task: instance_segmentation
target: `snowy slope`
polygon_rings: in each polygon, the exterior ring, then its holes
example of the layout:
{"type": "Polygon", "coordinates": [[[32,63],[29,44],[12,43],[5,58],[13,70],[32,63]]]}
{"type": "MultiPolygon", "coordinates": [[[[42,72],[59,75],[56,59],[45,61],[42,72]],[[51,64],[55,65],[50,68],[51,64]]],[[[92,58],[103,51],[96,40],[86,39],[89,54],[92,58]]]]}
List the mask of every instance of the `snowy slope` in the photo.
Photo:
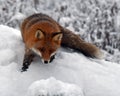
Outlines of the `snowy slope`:
{"type": "Polygon", "coordinates": [[[79,53],[74,52],[65,50],[66,49],[61,49],[59,50],[55,60],[50,64],[46,65],[42,64],[38,56],[33,63],[31,65],[28,71],[23,73],[20,72],[20,70],[24,53],[24,45],[22,41],[21,36],[19,31],[8,27],[6,26],[0,25],[0,96],[43,96],[41,95],[48,96],[78,96],[120,96],[120,65],[102,60],[97,60],[88,58],[79,53]]]}

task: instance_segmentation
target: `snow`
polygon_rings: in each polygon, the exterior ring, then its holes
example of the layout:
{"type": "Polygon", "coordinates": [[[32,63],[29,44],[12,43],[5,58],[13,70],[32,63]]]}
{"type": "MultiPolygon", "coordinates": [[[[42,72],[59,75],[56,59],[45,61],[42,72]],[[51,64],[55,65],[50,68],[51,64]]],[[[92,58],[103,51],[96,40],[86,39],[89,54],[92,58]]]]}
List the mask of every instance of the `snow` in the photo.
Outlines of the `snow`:
{"type": "Polygon", "coordinates": [[[83,94],[81,90],[78,86],[71,84],[64,83],[58,80],[57,80],[53,77],[50,78],[46,80],[43,80],[37,81],[30,86],[27,96],[40,96],[38,95],[43,96],[83,96],[83,94]]]}
{"type": "Polygon", "coordinates": [[[21,69],[24,53],[24,44],[22,41],[21,34],[20,36],[20,31],[3,25],[0,25],[0,76],[0,96],[53,96],[120,96],[120,65],[115,63],[104,61],[106,60],[100,60],[88,58],[83,55],[80,53],[74,52],[74,51],[61,48],[58,52],[56,57],[54,61],[48,65],[42,64],[41,60],[37,56],[35,59],[30,66],[30,67],[27,72],[20,73],[20,67],[21,69]]]}

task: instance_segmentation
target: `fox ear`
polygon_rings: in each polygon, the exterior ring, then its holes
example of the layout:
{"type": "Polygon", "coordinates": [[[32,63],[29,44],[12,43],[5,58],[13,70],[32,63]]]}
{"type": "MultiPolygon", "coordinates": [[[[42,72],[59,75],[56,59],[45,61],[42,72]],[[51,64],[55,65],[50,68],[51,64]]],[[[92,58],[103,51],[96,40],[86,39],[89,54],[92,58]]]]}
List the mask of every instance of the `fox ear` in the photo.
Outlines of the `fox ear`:
{"type": "Polygon", "coordinates": [[[60,34],[56,34],[53,38],[54,41],[58,41],[62,40],[63,34],[61,32],[60,34]]]}
{"type": "Polygon", "coordinates": [[[43,32],[41,30],[37,30],[35,34],[35,37],[38,39],[42,39],[44,36],[43,32]]]}

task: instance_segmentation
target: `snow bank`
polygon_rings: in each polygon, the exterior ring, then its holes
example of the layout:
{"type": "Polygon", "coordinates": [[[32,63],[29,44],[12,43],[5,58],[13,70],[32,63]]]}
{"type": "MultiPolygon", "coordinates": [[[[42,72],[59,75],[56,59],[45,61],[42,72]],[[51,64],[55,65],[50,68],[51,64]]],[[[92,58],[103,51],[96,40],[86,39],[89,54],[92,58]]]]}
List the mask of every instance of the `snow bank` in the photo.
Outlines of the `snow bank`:
{"type": "Polygon", "coordinates": [[[28,94],[27,96],[83,96],[83,94],[80,88],[77,86],[73,84],[64,83],[58,80],[57,80],[53,77],[50,78],[46,80],[43,80],[37,81],[32,84],[29,89],[28,94]]]}
{"type": "Polygon", "coordinates": [[[118,64],[109,62],[102,60],[91,59],[84,56],[80,53],[75,52],[61,48],[58,52],[55,60],[51,63],[47,65],[43,64],[42,63],[39,57],[36,57],[34,61],[30,66],[30,67],[27,72],[21,73],[20,70],[22,63],[24,52],[24,45],[22,41],[21,36],[19,31],[8,27],[6,26],[0,25],[0,96],[26,96],[30,91],[30,95],[35,96],[41,96],[40,91],[44,89],[45,87],[45,92],[51,92],[50,95],[54,93],[55,95],[54,91],[59,89],[63,91],[61,92],[66,92],[66,94],[70,94],[75,92],[81,96],[83,92],[84,96],[120,96],[120,65],[118,64]],[[66,91],[71,90],[68,92],[66,91]],[[52,77],[54,78],[49,78],[52,77]],[[57,79],[52,79],[55,78],[57,79]]]}

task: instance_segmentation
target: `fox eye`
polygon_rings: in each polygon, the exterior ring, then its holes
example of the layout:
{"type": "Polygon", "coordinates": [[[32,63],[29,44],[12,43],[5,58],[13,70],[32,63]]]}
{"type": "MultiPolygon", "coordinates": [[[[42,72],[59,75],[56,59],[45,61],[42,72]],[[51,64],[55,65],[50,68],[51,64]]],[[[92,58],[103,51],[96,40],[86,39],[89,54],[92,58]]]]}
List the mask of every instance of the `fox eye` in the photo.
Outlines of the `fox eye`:
{"type": "Polygon", "coordinates": [[[41,30],[37,30],[35,34],[35,37],[38,39],[42,39],[44,36],[43,32],[41,30]]]}

